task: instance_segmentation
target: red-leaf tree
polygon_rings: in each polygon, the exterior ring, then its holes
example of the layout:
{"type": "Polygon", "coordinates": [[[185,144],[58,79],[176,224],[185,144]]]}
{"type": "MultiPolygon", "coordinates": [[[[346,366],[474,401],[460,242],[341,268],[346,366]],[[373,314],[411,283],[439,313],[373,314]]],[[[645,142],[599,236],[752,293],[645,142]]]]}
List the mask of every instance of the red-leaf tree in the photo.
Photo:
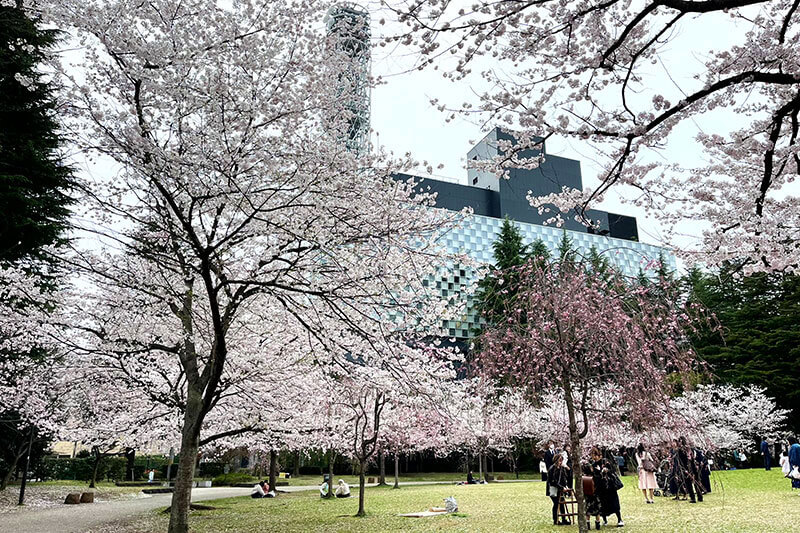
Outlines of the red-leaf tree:
{"type": "Polygon", "coordinates": [[[684,375],[694,368],[694,355],[687,340],[687,328],[691,328],[693,312],[663,299],[650,297],[650,289],[607,278],[569,263],[540,266],[529,264],[521,267],[519,292],[506,309],[504,319],[485,333],[482,351],[476,355],[476,364],[486,374],[509,384],[526,387],[530,393],[558,391],[562,393],[566,407],[574,464],[575,489],[578,501],[578,521],[582,532],[586,522],[579,461],[582,454],[582,441],[589,431],[594,408],[610,409],[606,402],[597,403],[598,393],[610,387],[618,390],[622,405],[611,409],[624,410],[627,418],[641,425],[657,423],[670,392],[671,374],[684,375]]]}

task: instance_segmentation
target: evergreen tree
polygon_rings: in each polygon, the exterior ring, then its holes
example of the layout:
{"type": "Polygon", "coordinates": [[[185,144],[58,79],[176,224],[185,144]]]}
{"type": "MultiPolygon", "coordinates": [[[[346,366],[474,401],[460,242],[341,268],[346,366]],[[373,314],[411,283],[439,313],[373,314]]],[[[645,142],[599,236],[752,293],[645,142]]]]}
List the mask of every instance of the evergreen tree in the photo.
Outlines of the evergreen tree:
{"type": "Polygon", "coordinates": [[[697,352],[710,366],[716,376],[722,381],[739,385],[751,383],[765,387],[769,395],[775,397],[780,408],[792,409],[788,422],[794,431],[800,431],[800,356],[800,277],[794,274],[760,273],[749,276],[738,275],[737,265],[728,264],[717,273],[704,273],[697,268],[690,270],[683,279],[689,291],[688,300],[701,303],[714,312],[722,327],[721,333],[710,331],[700,332],[693,341],[697,352]]]}
{"type": "Polygon", "coordinates": [[[0,6],[0,126],[0,211],[3,215],[0,225],[0,262],[17,261],[24,258],[40,258],[42,247],[59,242],[63,239],[70,200],[67,194],[71,184],[71,173],[59,154],[60,139],[54,115],[56,106],[51,85],[43,80],[38,68],[56,42],[57,31],[40,29],[34,20],[30,19],[18,3],[16,7],[0,6]]]}
{"type": "Polygon", "coordinates": [[[475,308],[478,312],[488,323],[492,323],[502,316],[508,301],[514,297],[518,283],[517,274],[514,269],[521,266],[527,261],[532,258],[537,261],[547,261],[551,254],[544,243],[538,240],[529,245],[525,244],[518,227],[506,218],[496,241],[492,245],[495,264],[484,278],[479,281],[475,297],[475,308]]]}

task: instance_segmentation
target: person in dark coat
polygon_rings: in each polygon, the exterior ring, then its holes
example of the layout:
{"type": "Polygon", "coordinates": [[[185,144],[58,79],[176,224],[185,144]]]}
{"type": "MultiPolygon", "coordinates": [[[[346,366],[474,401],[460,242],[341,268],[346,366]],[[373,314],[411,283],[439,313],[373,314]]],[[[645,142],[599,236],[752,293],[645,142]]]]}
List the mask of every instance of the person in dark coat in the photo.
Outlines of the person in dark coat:
{"type": "Polygon", "coordinates": [[[596,491],[600,502],[601,512],[604,523],[607,523],[607,518],[612,515],[616,515],[617,519],[617,527],[624,527],[624,522],[621,516],[621,508],[619,498],[617,491],[622,484],[611,461],[602,458],[602,454],[596,448],[591,451],[592,465],[595,474],[596,486],[596,491]]]}
{"type": "Polygon", "coordinates": [[[690,503],[703,502],[703,497],[702,492],[698,492],[696,498],[695,491],[698,484],[698,478],[696,465],[693,452],[686,440],[683,436],[678,439],[678,461],[680,473],[679,483],[683,488],[682,493],[688,493],[690,499],[690,503]]]}
{"type": "Polygon", "coordinates": [[[543,460],[546,466],[546,472],[544,473],[542,481],[547,481],[547,473],[552,466],[555,454],[556,454],[555,445],[553,441],[549,439],[548,443],[548,447],[544,454],[543,460]]]}
{"type": "Polygon", "coordinates": [[[681,482],[682,478],[678,458],[678,445],[677,440],[672,440],[670,444],[670,459],[669,466],[670,464],[669,477],[669,492],[674,495],[673,499],[677,500],[681,498],[681,495],[685,496],[685,492],[679,492],[684,488],[681,482]]]}
{"type": "Polygon", "coordinates": [[[771,468],[771,456],[770,452],[769,445],[766,440],[766,438],[762,438],[760,446],[760,450],[763,456],[764,466],[766,471],[769,471],[771,468]]]}
{"type": "MultiPolygon", "coordinates": [[[[546,487],[546,494],[552,499],[552,516],[554,525],[558,525],[558,517],[559,501],[562,491],[570,486],[571,473],[569,469],[563,465],[563,456],[560,454],[555,454],[553,464],[548,472],[546,487]]],[[[564,518],[562,518],[561,525],[567,525],[570,523],[564,518]]],[[[565,511],[565,507],[561,505],[562,515],[565,511]]]]}
{"type": "Polygon", "coordinates": [[[695,461],[697,469],[698,475],[699,488],[704,494],[711,493],[710,470],[707,457],[701,449],[695,447],[694,451],[695,461]]]}

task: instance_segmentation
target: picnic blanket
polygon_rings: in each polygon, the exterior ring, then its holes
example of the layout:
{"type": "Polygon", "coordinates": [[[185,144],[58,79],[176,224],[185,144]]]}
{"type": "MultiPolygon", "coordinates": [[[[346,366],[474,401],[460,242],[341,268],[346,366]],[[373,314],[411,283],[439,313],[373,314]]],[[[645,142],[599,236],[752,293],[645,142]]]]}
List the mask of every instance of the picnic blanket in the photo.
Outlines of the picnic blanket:
{"type": "Polygon", "coordinates": [[[445,510],[441,511],[427,511],[412,513],[399,514],[398,516],[405,517],[411,517],[416,518],[436,516],[448,514],[449,513],[445,510]]]}

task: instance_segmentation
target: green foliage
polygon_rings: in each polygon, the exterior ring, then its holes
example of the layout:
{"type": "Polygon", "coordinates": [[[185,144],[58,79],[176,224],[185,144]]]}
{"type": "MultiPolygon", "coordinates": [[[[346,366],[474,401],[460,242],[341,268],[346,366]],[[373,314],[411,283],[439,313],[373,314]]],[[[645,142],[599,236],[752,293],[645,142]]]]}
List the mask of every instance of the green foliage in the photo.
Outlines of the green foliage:
{"type": "Polygon", "coordinates": [[[241,483],[247,483],[252,482],[254,483],[259,480],[247,472],[232,472],[219,475],[213,478],[212,483],[213,486],[231,485],[241,483]]]}
{"type": "Polygon", "coordinates": [[[515,296],[517,287],[519,283],[518,276],[514,269],[531,260],[543,262],[549,260],[550,254],[545,244],[540,239],[529,245],[524,244],[519,228],[506,218],[497,239],[492,245],[495,264],[487,275],[478,282],[475,298],[475,308],[488,323],[493,323],[502,316],[510,300],[515,296]]]}
{"type": "MultiPolygon", "coordinates": [[[[90,481],[94,462],[94,457],[68,458],[62,458],[46,457],[33,468],[35,478],[46,480],[65,480],[90,481]]],[[[121,457],[105,457],[100,462],[97,475],[98,481],[105,479],[112,481],[123,480],[125,475],[126,460],[121,457]]]]}
{"type": "Polygon", "coordinates": [[[205,478],[213,478],[220,475],[224,473],[225,463],[219,462],[202,462],[199,466],[198,476],[205,478]]]}
{"type": "Polygon", "coordinates": [[[787,422],[795,432],[800,431],[800,411],[796,408],[800,403],[800,279],[797,275],[776,273],[761,273],[749,276],[738,276],[736,265],[729,264],[716,274],[705,273],[698,269],[692,269],[684,278],[690,301],[699,302],[715,313],[722,327],[722,333],[706,330],[695,337],[694,344],[699,356],[710,364],[714,373],[721,381],[737,384],[755,384],[765,387],[769,395],[775,397],[779,407],[793,410],[787,422]]]}
{"type": "Polygon", "coordinates": [[[70,200],[67,194],[72,184],[71,171],[62,161],[59,151],[60,140],[54,116],[56,106],[50,85],[44,82],[37,69],[44,60],[46,52],[54,46],[57,36],[57,31],[40,29],[21,9],[0,5],[0,125],[0,212],[4,213],[0,226],[0,261],[15,261],[24,257],[39,257],[42,247],[62,242],[70,200]]]}

